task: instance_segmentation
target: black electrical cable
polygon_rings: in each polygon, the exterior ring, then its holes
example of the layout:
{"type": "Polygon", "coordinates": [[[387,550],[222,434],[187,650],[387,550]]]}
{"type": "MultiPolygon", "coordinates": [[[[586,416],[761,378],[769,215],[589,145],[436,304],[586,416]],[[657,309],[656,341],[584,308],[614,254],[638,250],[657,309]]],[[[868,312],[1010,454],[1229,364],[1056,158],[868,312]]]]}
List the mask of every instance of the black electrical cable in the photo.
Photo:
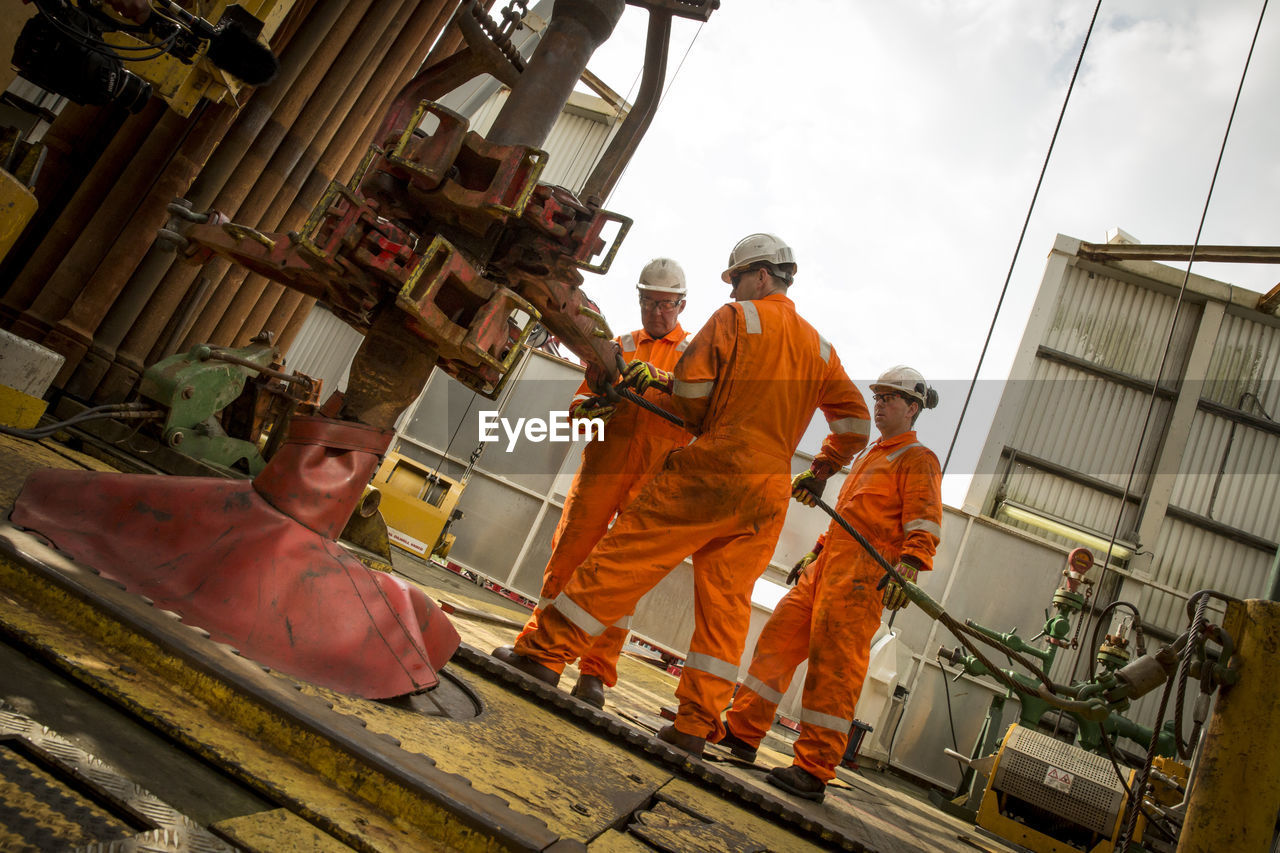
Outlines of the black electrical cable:
{"type": "MultiPolygon", "coordinates": [[[[953,751],[959,752],[958,740],[955,729],[954,722],[954,717],[949,687],[949,680],[947,671],[940,658],[937,659],[943,681],[944,691],[948,721],[949,724],[953,751]]],[[[961,767],[962,780],[964,772],[964,764],[959,759],[955,759],[961,767]]]]}

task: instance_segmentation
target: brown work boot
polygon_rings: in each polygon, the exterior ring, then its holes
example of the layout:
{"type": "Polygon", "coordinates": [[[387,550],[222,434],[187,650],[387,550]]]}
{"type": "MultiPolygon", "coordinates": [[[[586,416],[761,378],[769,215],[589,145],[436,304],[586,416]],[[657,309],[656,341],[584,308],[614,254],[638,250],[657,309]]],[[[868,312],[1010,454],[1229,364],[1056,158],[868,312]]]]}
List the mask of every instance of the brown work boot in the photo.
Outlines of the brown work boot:
{"type": "Polygon", "coordinates": [[[582,701],[599,709],[603,709],[605,688],[601,678],[586,674],[581,674],[570,695],[578,698],[582,701]]]}
{"type": "Polygon", "coordinates": [[[678,730],[672,725],[667,725],[656,733],[657,739],[689,753],[691,756],[701,758],[705,747],[705,738],[684,733],[678,730]]]}
{"type": "Polygon", "coordinates": [[[818,802],[824,800],[826,783],[800,767],[794,765],[784,768],[772,768],[766,776],[766,781],[775,786],[796,796],[818,802]]]}
{"type": "Polygon", "coordinates": [[[754,763],[757,757],[758,749],[737,736],[726,726],[726,732],[720,740],[715,742],[716,745],[727,750],[735,757],[750,763],[754,763]]]}
{"type": "Polygon", "coordinates": [[[502,646],[493,650],[492,656],[501,661],[553,687],[557,685],[561,675],[550,668],[516,652],[513,646],[502,646]]]}

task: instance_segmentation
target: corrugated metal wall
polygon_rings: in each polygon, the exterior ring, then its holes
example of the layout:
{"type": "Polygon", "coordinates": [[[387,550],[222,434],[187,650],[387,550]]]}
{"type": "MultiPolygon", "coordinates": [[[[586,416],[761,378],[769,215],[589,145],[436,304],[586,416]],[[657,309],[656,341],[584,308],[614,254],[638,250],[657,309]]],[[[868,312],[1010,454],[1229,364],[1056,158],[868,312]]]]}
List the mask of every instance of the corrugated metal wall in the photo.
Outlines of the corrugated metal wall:
{"type": "MultiPolygon", "coordinates": [[[[1177,590],[1150,594],[1156,609],[1147,617],[1171,630],[1179,623],[1178,608],[1165,598],[1189,593],[1212,581],[1233,594],[1257,594],[1270,560],[1265,544],[1276,542],[1280,515],[1275,478],[1280,475],[1280,436],[1262,412],[1274,410],[1280,369],[1280,331],[1274,318],[1251,316],[1240,306],[1231,307],[1216,329],[1201,326],[1212,287],[1193,288],[1185,297],[1154,404],[1151,390],[1174,319],[1177,291],[1166,281],[1145,277],[1131,265],[1113,268],[1073,261],[1059,280],[1043,283],[1057,294],[1048,323],[1023,343],[1023,372],[1010,382],[1027,383],[1011,429],[990,436],[1004,448],[998,493],[984,502],[993,512],[1004,498],[1087,530],[1111,535],[1121,511],[1120,491],[1129,488],[1118,536],[1133,541],[1140,525],[1154,530],[1153,519],[1138,514],[1151,492],[1158,459],[1177,466],[1167,513],[1156,541],[1138,543],[1147,557],[1137,579],[1177,590]],[[1168,445],[1170,426],[1178,396],[1190,394],[1196,403],[1184,446],[1168,445]],[[1189,355],[1198,336],[1213,335],[1211,357],[1203,374],[1187,374],[1189,355]],[[1219,522],[1223,529],[1207,529],[1188,514],[1219,522]],[[1238,530],[1259,540],[1241,551],[1238,530]],[[1239,570],[1217,568],[1226,561],[1239,570]]],[[[1034,532],[1035,525],[1018,523],[1018,527],[1034,532]]]]}
{"type": "MultiPolygon", "coordinates": [[[[617,130],[625,113],[619,113],[601,99],[575,92],[570,99],[569,105],[552,128],[544,147],[552,155],[540,179],[541,183],[562,186],[577,194],[583,186],[592,169],[617,130]]],[[[472,118],[472,127],[483,135],[499,113],[509,93],[503,90],[494,94],[472,118]]]]}
{"type": "MultiPolygon", "coordinates": [[[[1280,427],[1273,419],[1280,408],[1280,319],[1253,311],[1259,295],[1191,275],[1174,334],[1170,335],[1182,272],[1152,263],[1095,263],[1075,256],[1079,242],[1059,236],[1005,393],[1006,410],[997,415],[983,457],[994,461],[995,476],[976,482],[967,504],[1004,521],[1000,504],[1004,499],[1108,539],[1114,529],[1137,546],[1138,554],[1116,566],[1094,607],[1119,599],[1135,603],[1147,624],[1173,635],[1187,626],[1187,598],[1198,589],[1212,588],[1238,598],[1261,596],[1280,540],[1280,427]],[[1166,342],[1172,339],[1154,404],[1152,392],[1166,342]]],[[[1159,692],[1137,701],[1127,716],[1147,724],[1155,721],[1159,692]]],[[[1078,543],[1022,522],[1010,524],[1064,549],[1078,543]]],[[[959,568],[967,583],[989,590],[991,579],[980,564],[959,568]]],[[[1076,678],[1087,676],[1093,651],[1084,648],[1076,678]]]]}

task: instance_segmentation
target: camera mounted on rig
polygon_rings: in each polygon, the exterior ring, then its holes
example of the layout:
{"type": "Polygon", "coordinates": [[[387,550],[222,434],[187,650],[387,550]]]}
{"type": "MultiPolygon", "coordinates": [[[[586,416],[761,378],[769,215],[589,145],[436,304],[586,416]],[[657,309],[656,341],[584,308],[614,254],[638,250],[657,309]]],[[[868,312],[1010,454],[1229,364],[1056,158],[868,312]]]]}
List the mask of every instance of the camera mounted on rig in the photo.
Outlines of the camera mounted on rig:
{"type": "Polygon", "coordinates": [[[149,82],[123,67],[125,62],[142,62],[166,55],[190,65],[202,56],[215,66],[251,86],[270,84],[278,71],[278,60],[267,46],[258,41],[263,22],[239,5],[228,6],[217,25],[190,13],[170,0],[156,0],[145,20],[138,24],[120,19],[104,9],[100,0],[34,0],[38,13],[26,23],[15,45],[12,64],[25,79],[80,104],[102,106],[114,103],[136,114],[146,104],[153,90],[149,82]],[[119,32],[132,38],[107,40],[106,34],[119,32]]]}

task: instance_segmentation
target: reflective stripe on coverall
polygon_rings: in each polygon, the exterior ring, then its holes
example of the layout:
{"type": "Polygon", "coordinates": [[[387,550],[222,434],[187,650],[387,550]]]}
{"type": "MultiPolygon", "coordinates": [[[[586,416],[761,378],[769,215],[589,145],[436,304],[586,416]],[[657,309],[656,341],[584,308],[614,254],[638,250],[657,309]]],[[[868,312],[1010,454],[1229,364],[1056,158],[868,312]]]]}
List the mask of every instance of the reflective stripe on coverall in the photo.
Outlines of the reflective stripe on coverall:
{"type": "MultiPolygon", "coordinates": [[[[582,454],[582,461],[569,490],[552,541],[552,553],[545,568],[539,603],[518,637],[522,637],[536,630],[541,612],[562,591],[570,576],[605,534],[615,515],[634,498],[671,449],[687,444],[692,434],[655,414],[630,403],[621,403],[605,425],[604,440],[587,442],[582,454]]],[[[672,371],[692,338],[678,325],[662,338],[654,339],[641,329],[616,338],[625,361],[644,360],[663,370],[672,371]]],[[[581,654],[580,673],[598,677],[611,688],[617,681],[617,661],[628,634],[629,616],[609,627],[581,654]]],[[[572,406],[594,395],[584,380],[573,399],[572,406]]],[[[661,405],[666,395],[655,389],[644,394],[648,400],[661,405]]]]}
{"type": "Polygon", "coordinates": [[[685,422],[699,427],[701,434],[688,447],[670,452],[661,470],[648,482],[542,616],[538,630],[519,639],[515,651],[559,671],[608,626],[632,611],[638,599],[692,553],[694,582],[694,633],[677,693],[679,709],[674,726],[683,733],[715,739],[724,731],[720,716],[731,695],[748,630],[751,591],[774,549],[790,499],[790,459],[816,408],[821,408],[832,430],[817,457],[839,468],[867,441],[870,423],[863,398],[845,373],[835,352],[795,310],[793,302],[780,293],[759,300],[723,305],[696,336],[676,368],[672,407],[685,422]]]}
{"type": "MultiPolygon", "coordinates": [[[[757,746],[773,722],[777,706],[789,686],[797,666],[808,657],[809,666],[802,696],[801,733],[794,746],[794,764],[824,781],[832,779],[844,752],[868,665],[871,641],[880,624],[883,591],[876,588],[884,569],[842,528],[833,521],[821,539],[822,551],[776,608],[758,638],[748,674],[727,716],[728,727],[742,740],[757,746]]],[[[893,565],[905,556],[914,558],[922,571],[931,569],[941,531],[941,472],[935,453],[917,443],[913,430],[875,443],[854,462],[839,496],[835,509],[893,565]]]]}

